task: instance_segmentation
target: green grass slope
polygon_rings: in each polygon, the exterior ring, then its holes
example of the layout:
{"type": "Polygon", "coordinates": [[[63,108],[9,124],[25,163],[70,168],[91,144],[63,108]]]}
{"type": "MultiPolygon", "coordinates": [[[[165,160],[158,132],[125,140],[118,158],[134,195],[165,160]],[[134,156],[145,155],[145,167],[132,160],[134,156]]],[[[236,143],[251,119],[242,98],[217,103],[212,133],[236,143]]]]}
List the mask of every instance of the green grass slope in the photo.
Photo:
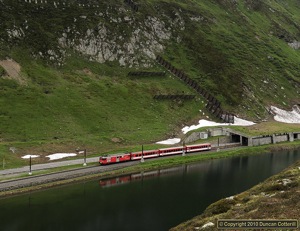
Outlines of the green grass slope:
{"type": "MultiPolygon", "coordinates": [[[[175,66],[185,72],[219,100],[225,110],[255,120],[261,120],[269,117],[265,107],[272,105],[288,108],[299,101],[300,69],[300,51],[291,47],[289,43],[300,41],[300,19],[299,12],[300,4],[297,0],[281,1],[245,0],[241,1],[227,0],[197,0],[173,1],[163,0],[136,1],[139,7],[138,12],[134,12],[122,1],[76,1],[60,2],[59,7],[54,7],[54,0],[42,5],[23,1],[9,0],[0,0],[0,59],[12,58],[21,65],[22,84],[12,78],[3,78],[5,70],[0,67],[0,157],[14,158],[9,150],[12,146],[17,148],[16,155],[68,151],[72,151],[78,147],[86,147],[93,153],[100,153],[115,149],[123,151],[137,144],[150,143],[177,134],[184,124],[199,118],[199,109],[204,109],[205,103],[199,96],[190,101],[157,101],[152,98],[156,94],[196,93],[168,73],[165,77],[139,78],[127,77],[128,71],[166,71],[141,51],[131,55],[147,60],[147,65],[126,66],[121,67],[117,61],[108,61],[101,64],[94,61],[92,56],[86,56],[78,53],[75,48],[89,29],[96,31],[99,24],[104,25],[109,33],[119,35],[115,41],[117,46],[129,41],[136,28],[150,28],[143,24],[149,17],[158,19],[164,23],[152,28],[158,36],[163,25],[172,35],[169,39],[157,38],[157,42],[163,45],[163,50],[158,53],[175,66]],[[74,42],[74,47],[61,47],[58,41],[66,31],[71,31],[68,38],[74,42]],[[92,8],[82,7],[90,3],[92,8]],[[132,21],[123,21],[127,17],[132,21]],[[114,20],[121,21],[118,25],[114,20]]],[[[147,29],[141,42],[147,44],[147,35],[147,29]]]]}
{"type": "Polygon", "coordinates": [[[287,44],[299,40],[299,17],[296,12],[299,7],[299,1],[237,1],[225,0],[223,1],[194,1],[185,13],[191,18],[196,17],[184,29],[182,41],[177,45],[169,45],[166,55],[172,62],[195,78],[223,103],[228,109],[242,115],[247,115],[253,118],[261,119],[267,116],[265,106],[275,104],[281,107],[285,107],[299,101],[299,55],[299,51],[292,48],[287,44]]]}
{"type": "MultiPolygon", "coordinates": [[[[118,149],[122,151],[130,150],[137,145],[150,144],[156,141],[173,136],[185,123],[194,119],[199,115],[199,109],[203,109],[204,105],[200,99],[184,101],[180,100],[162,101],[154,100],[152,95],[159,94],[194,93],[178,80],[168,74],[164,77],[128,77],[127,74],[131,69],[124,68],[110,67],[96,63],[88,62],[78,57],[70,57],[67,65],[58,70],[47,67],[36,61],[23,62],[21,75],[25,76],[27,80],[26,85],[21,85],[10,79],[0,79],[0,133],[2,150],[0,154],[7,159],[14,155],[9,151],[10,147],[16,147],[16,157],[29,153],[46,154],[53,152],[74,152],[77,147],[88,149],[89,153],[100,153],[118,149]]],[[[154,72],[163,70],[154,67],[154,72]]]]}

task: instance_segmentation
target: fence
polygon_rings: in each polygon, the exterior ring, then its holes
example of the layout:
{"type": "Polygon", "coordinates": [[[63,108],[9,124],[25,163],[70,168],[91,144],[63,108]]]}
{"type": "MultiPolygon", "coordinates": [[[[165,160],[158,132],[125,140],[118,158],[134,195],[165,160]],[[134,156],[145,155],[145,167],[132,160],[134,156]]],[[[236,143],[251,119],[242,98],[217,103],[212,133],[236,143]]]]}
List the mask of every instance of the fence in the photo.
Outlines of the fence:
{"type": "Polygon", "coordinates": [[[160,76],[164,76],[167,74],[164,72],[130,72],[129,71],[128,76],[137,77],[147,77],[160,76]]]}
{"type": "Polygon", "coordinates": [[[175,67],[170,63],[162,58],[161,56],[157,56],[156,59],[157,62],[167,69],[174,75],[181,79],[184,83],[191,87],[195,90],[208,101],[206,107],[208,111],[225,122],[228,123],[234,123],[234,115],[225,111],[221,109],[221,103],[211,94],[199,85],[196,81],[192,79],[181,70],[180,70],[175,67]]]}
{"type": "Polygon", "coordinates": [[[173,95],[169,94],[163,95],[164,94],[160,95],[154,95],[154,97],[152,98],[160,100],[169,99],[178,99],[187,100],[194,99],[195,97],[195,95],[183,95],[185,94],[179,95],[173,95]]]}

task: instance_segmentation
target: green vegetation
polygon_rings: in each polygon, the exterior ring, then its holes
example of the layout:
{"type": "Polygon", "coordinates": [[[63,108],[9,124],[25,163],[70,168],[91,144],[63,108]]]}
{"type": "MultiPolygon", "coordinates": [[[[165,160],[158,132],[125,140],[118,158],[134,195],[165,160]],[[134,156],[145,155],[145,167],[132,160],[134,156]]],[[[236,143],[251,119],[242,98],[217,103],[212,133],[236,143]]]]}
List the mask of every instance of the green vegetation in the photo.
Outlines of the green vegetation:
{"type": "MultiPolygon", "coordinates": [[[[159,92],[164,93],[175,93],[179,91],[191,91],[180,82],[168,76],[163,78],[159,77],[150,79],[133,79],[126,76],[129,69],[119,70],[124,74],[116,76],[107,76],[97,74],[96,64],[87,65],[69,70],[67,65],[63,71],[52,70],[40,64],[34,62],[24,66],[23,72],[27,74],[28,81],[26,87],[17,85],[13,80],[1,79],[1,108],[0,121],[2,145],[8,146],[8,144],[20,149],[26,149],[21,153],[48,151],[55,151],[55,147],[66,149],[73,152],[75,148],[84,146],[89,149],[98,153],[132,145],[153,142],[163,138],[170,132],[178,130],[182,124],[194,118],[198,113],[198,109],[205,106],[197,101],[153,101],[153,95],[159,92]],[[38,149],[29,150],[25,148],[31,145],[34,146],[38,145],[38,149]],[[87,75],[84,70],[89,70],[87,75]]],[[[118,72],[115,68],[112,72],[118,72]]]]}
{"type": "MultiPolygon", "coordinates": [[[[0,78],[0,160],[6,159],[7,167],[16,167],[26,164],[19,156],[30,154],[39,154],[44,155],[55,152],[73,152],[77,148],[87,148],[92,156],[105,153],[138,149],[143,144],[151,146],[155,141],[180,135],[180,128],[199,119],[199,109],[205,110],[205,102],[201,97],[188,101],[157,101],[152,99],[155,94],[196,94],[192,90],[167,72],[166,77],[136,78],[127,76],[128,71],[167,71],[151,60],[143,66],[143,60],[149,59],[142,50],[131,55],[140,58],[140,65],[126,66],[121,67],[117,60],[100,63],[90,60],[97,60],[91,55],[83,55],[75,51],[81,39],[86,39],[89,30],[96,32],[104,25],[108,34],[116,34],[114,52],[118,52],[117,47],[129,46],[133,32],[144,34],[140,39],[140,43],[146,43],[153,39],[165,49],[159,54],[194,79],[221,102],[224,109],[250,119],[259,121],[269,117],[265,107],[272,105],[287,107],[299,101],[298,89],[300,85],[299,72],[300,51],[290,47],[288,43],[299,40],[299,5],[297,1],[257,1],[246,0],[240,1],[221,0],[215,1],[188,1],[152,0],[139,2],[139,11],[134,13],[121,1],[87,1],[92,7],[84,7],[76,1],[69,0],[67,5],[55,7],[54,1],[50,1],[46,4],[29,4],[24,1],[4,0],[0,2],[1,9],[0,16],[0,59],[11,58],[20,64],[23,85],[13,78],[0,78]],[[74,44],[61,45],[58,41],[69,31],[68,38],[74,44]],[[172,35],[169,39],[162,39],[158,36],[164,28],[172,35]],[[149,26],[146,21],[151,16],[162,24],[149,26]],[[156,31],[155,36],[147,38],[149,30],[156,31]],[[15,154],[10,151],[11,147],[17,148],[15,154]]],[[[235,128],[253,134],[276,131],[288,132],[282,125],[273,131],[274,123],[258,131],[244,128],[235,128]]],[[[0,65],[0,77],[5,71],[0,65]]]]}
{"type": "Polygon", "coordinates": [[[268,135],[284,133],[291,132],[299,132],[300,130],[300,125],[298,124],[289,124],[272,121],[268,122],[265,122],[261,123],[251,126],[248,127],[234,126],[233,129],[247,135],[252,136],[268,135]]]}
{"type": "Polygon", "coordinates": [[[6,72],[5,71],[3,67],[1,65],[0,68],[0,77],[4,76],[6,72]]]}
{"type": "Polygon", "coordinates": [[[294,86],[299,86],[299,67],[297,63],[299,59],[299,52],[292,49],[287,43],[299,39],[298,27],[295,23],[300,19],[293,12],[298,6],[296,2],[292,1],[288,5],[277,1],[240,1],[236,2],[230,1],[198,1],[193,3],[193,9],[185,9],[186,16],[198,16],[200,21],[193,21],[186,25],[181,43],[177,45],[170,44],[165,54],[166,58],[197,80],[222,102],[225,107],[242,115],[258,119],[267,118],[264,105],[276,104],[284,107],[292,101],[297,95],[294,86]],[[274,13],[271,9],[277,9],[281,11],[274,13]]]}

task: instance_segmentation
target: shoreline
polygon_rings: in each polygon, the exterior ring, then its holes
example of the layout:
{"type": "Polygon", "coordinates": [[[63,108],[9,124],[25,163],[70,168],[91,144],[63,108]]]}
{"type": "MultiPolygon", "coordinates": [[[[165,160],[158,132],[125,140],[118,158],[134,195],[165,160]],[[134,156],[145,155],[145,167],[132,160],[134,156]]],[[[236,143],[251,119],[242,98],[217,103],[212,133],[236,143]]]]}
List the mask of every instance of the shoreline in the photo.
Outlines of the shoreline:
{"type": "Polygon", "coordinates": [[[219,230],[218,225],[218,221],[221,219],[237,221],[241,220],[246,221],[261,220],[259,221],[268,220],[280,221],[291,220],[298,221],[298,228],[293,227],[287,230],[297,230],[300,228],[299,224],[300,204],[299,200],[300,194],[300,160],[299,160],[280,172],[268,178],[264,181],[256,185],[245,191],[227,198],[224,198],[217,201],[208,206],[201,214],[170,229],[170,231],[188,231],[201,230],[210,231],[219,230]]]}
{"type": "MultiPolygon", "coordinates": [[[[116,165],[111,165],[117,167],[113,169],[108,171],[96,173],[95,172],[86,173],[82,176],[71,176],[61,179],[50,178],[42,182],[40,182],[35,185],[30,187],[21,185],[15,189],[11,190],[4,190],[0,192],[0,199],[3,198],[23,194],[40,190],[44,190],[50,188],[55,187],[92,180],[97,178],[102,179],[127,174],[135,173],[143,171],[148,171],[157,169],[164,168],[172,167],[178,165],[204,161],[206,160],[224,158],[246,155],[251,155],[251,153],[265,153],[274,151],[287,150],[298,149],[300,146],[300,141],[293,142],[283,143],[278,144],[261,146],[251,147],[242,147],[226,149],[222,149],[218,151],[212,151],[195,154],[184,156],[173,156],[169,158],[155,159],[142,163],[136,162],[131,166],[124,167],[116,165]]],[[[58,171],[57,174],[62,174],[64,171],[58,171]]],[[[24,178],[17,178],[20,179],[26,179],[24,178]]]]}

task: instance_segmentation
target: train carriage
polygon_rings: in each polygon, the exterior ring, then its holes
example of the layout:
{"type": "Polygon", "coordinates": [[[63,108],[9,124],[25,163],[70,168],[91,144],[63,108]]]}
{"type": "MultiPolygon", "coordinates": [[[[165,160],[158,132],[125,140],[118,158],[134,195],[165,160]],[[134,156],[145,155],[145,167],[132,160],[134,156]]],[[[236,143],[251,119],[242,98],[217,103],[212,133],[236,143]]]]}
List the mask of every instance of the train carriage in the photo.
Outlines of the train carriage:
{"type": "Polygon", "coordinates": [[[186,146],[186,151],[187,153],[200,151],[211,150],[211,145],[210,143],[206,143],[204,144],[200,144],[190,145],[186,146]]]}
{"type": "Polygon", "coordinates": [[[143,157],[144,159],[148,158],[152,158],[160,156],[159,155],[159,151],[157,150],[147,150],[149,151],[145,151],[141,152],[143,151],[135,152],[131,153],[131,160],[139,160],[143,157]]]}
{"type": "Polygon", "coordinates": [[[173,155],[180,154],[184,151],[182,150],[186,151],[185,149],[187,148],[183,147],[173,147],[171,148],[167,148],[159,149],[159,155],[162,156],[173,155]]]}
{"type": "Polygon", "coordinates": [[[183,151],[187,153],[204,151],[207,150],[211,150],[211,145],[210,143],[207,143],[203,144],[199,144],[183,146],[178,147],[164,148],[155,150],[151,150],[141,151],[129,153],[115,154],[107,156],[101,156],[99,159],[99,163],[102,165],[124,162],[134,160],[141,160],[142,158],[146,159],[149,158],[153,158],[161,156],[175,155],[184,153],[183,152],[183,151]]]}
{"type": "Polygon", "coordinates": [[[122,153],[124,154],[116,154],[105,156],[101,156],[99,159],[99,163],[102,165],[111,164],[116,163],[129,161],[131,160],[131,156],[130,153],[125,153],[127,154],[122,153]]]}

